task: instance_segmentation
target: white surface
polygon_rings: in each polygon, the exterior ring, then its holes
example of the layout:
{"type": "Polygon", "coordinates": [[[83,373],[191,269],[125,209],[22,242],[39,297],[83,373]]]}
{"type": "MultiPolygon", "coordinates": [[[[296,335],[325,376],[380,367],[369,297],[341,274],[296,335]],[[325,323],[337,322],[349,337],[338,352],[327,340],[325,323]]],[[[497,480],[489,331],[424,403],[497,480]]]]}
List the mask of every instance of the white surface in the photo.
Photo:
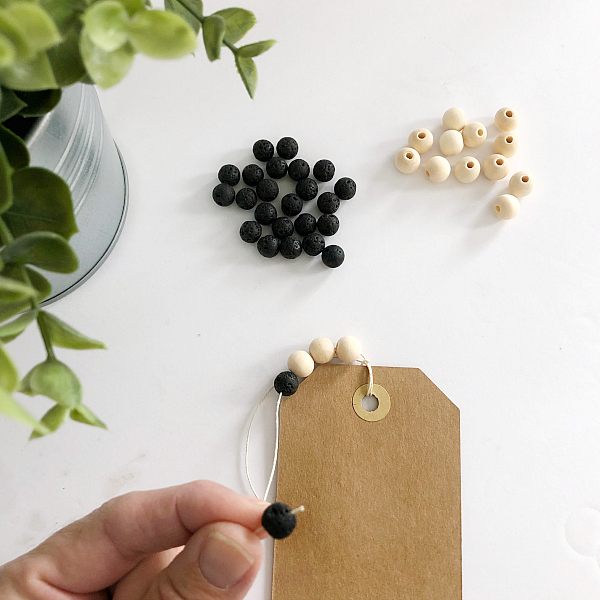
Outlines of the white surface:
{"type": "MultiPolygon", "coordinates": [[[[593,600],[600,594],[600,434],[600,249],[599,106],[600,6],[595,0],[541,0],[496,2],[432,0],[411,3],[380,0],[358,6],[339,1],[284,2],[251,0],[241,3],[256,12],[259,22],[248,41],[277,37],[279,43],[258,61],[260,80],[255,102],[248,100],[226,50],[222,62],[209,65],[201,52],[174,64],[138,59],[127,82],[100,96],[109,122],[127,162],[131,183],[131,209],[122,238],[104,267],[83,287],[51,308],[59,317],[107,343],[109,351],[57,352],[81,376],[86,402],[111,426],[108,433],[70,423],[56,435],[28,444],[26,430],[0,419],[0,563],[29,549],[55,530],[116,494],[206,477],[248,493],[243,474],[243,435],[253,408],[293,350],[305,348],[315,336],[357,335],[373,364],[420,367],[462,410],[464,599],[524,598],[593,600]],[[297,137],[304,159],[332,158],[339,174],[355,177],[359,193],[339,210],[341,228],[334,240],[346,249],[346,264],[334,271],[326,270],[317,259],[267,260],[239,240],[237,230],[246,213],[216,206],[209,197],[218,169],[224,162],[249,163],[251,143],[264,136],[274,141],[285,134],[297,137]],[[531,170],[539,183],[515,220],[503,223],[492,214],[490,204],[509,181],[430,184],[422,171],[406,177],[395,170],[393,157],[415,127],[428,127],[439,137],[443,111],[456,105],[494,132],[494,112],[504,104],[516,107],[521,117],[519,150],[510,168],[531,170]]],[[[44,356],[34,331],[10,345],[23,372],[44,356]]],[[[258,431],[253,448],[255,479],[266,479],[271,437],[258,431]]],[[[248,597],[269,598],[268,565],[248,597]]],[[[496,132],[474,155],[485,159],[496,132]]],[[[208,12],[227,3],[207,0],[208,12]]],[[[27,405],[47,408],[36,398],[27,405]]]]}

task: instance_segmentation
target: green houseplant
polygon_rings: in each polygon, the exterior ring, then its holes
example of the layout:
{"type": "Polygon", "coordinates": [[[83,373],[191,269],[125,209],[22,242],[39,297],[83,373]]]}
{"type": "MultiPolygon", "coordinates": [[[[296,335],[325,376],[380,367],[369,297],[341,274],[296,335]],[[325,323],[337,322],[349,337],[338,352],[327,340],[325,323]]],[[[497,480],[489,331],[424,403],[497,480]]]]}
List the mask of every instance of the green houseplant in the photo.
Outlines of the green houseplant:
{"type": "Polygon", "coordinates": [[[102,343],[83,335],[39,306],[50,293],[50,285],[40,270],[67,274],[77,269],[78,259],[68,241],[77,230],[69,186],[52,171],[29,165],[29,153],[24,140],[32,122],[53,109],[60,100],[62,88],[78,82],[93,84],[106,88],[116,84],[128,73],[137,52],[158,59],[175,59],[195,51],[200,30],[207,56],[211,62],[219,58],[223,45],[233,53],[238,71],[249,95],[253,97],[258,78],[254,58],[269,49],[275,41],[271,40],[240,46],[235,46],[256,22],[254,15],[246,9],[230,8],[205,16],[201,0],[164,0],[164,10],[153,9],[146,0],[0,0],[0,413],[29,425],[34,439],[52,432],[69,419],[104,428],[103,422],[82,402],[82,386],[73,371],[56,357],[56,348],[87,349],[105,348],[102,343]],[[35,322],[48,356],[21,378],[5,346],[35,322]],[[19,403],[17,393],[45,396],[52,404],[39,421],[19,403]]]}

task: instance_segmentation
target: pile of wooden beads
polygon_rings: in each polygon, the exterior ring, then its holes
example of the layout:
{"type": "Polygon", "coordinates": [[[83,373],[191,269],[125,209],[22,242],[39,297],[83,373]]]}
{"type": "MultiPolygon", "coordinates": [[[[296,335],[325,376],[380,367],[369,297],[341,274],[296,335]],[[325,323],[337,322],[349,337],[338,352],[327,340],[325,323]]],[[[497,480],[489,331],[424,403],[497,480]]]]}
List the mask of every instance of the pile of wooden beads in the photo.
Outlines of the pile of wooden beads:
{"type": "MultiPolygon", "coordinates": [[[[505,107],[498,110],[495,116],[495,126],[500,132],[493,142],[493,153],[487,156],[482,167],[476,157],[470,156],[459,158],[454,167],[454,175],[460,183],[470,183],[476,180],[482,170],[485,177],[492,181],[502,180],[509,174],[510,168],[508,159],[513,157],[518,149],[518,137],[514,132],[519,122],[519,115],[513,108],[505,107]]],[[[466,148],[477,148],[485,142],[488,136],[486,126],[479,122],[468,122],[464,110],[453,106],[444,113],[442,120],[445,131],[440,136],[439,145],[442,155],[430,157],[425,164],[425,174],[430,181],[439,183],[447,180],[452,170],[448,157],[459,155],[466,148]]],[[[407,146],[399,150],[394,158],[396,167],[401,173],[410,174],[418,170],[421,164],[421,156],[432,148],[435,138],[429,129],[421,128],[413,131],[409,136],[407,146]]],[[[519,198],[529,195],[534,188],[534,179],[529,172],[519,171],[510,178],[509,193],[502,194],[495,200],[493,205],[495,214],[502,219],[511,219],[518,215],[520,207],[519,198]]]]}

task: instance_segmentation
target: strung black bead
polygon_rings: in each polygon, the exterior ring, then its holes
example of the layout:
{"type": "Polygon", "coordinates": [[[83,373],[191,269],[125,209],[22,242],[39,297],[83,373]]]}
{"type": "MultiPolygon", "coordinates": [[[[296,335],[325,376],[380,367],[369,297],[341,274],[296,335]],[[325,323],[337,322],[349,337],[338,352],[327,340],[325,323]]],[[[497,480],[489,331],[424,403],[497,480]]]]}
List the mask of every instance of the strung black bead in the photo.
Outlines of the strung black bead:
{"type": "Polygon", "coordinates": [[[221,167],[218,173],[218,178],[220,182],[230,184],[228,185],[234,186],[238,184],[240,180],[240,172],[236,165],[228,164],[221,167]]]}
{"type": "Polygon", "coordinates": [[[325,247],[325,241],[322,235],[316,231],[305,236],[302,243],[302,247],[305,253],[311,256],[316,256],[322,252],[325,247]]]}
{"type": "Polygon", "coordinates": [[[278,374],[274,381],[274,387],[277,393],[280,393],[284,396],[290,396],[294,394],[297,390],[299,385],[299,379],[293,372],[289,371],[285,371],[278,374]]]}
{"type": "Polygon", "coordinates": [[[277,502],[267,507],[262,516],[261,523],[263,528],[275,539],[283,539],[289,536],[295,528],[296,524],[296,515],[292,513],[292,509],[287,505],[283,503],[277,502]]]}
{"type": "Polygon", "coordinates": [[[283,239],[287,237],[292,235],[294,231],[294,225],[292,221],[287,217],[278,217],[272,224],[272,231],[274,236],[280,239],[283,239]]]}
{"type": "Polygon", "coordinates": [[[272,201],[276,199],[279,193],[279,189],[278,185],[274,180],[270,179],[263,179],[257,183],[256,192],[259,199],[265,201],[272,201]]]}
{"type": "Polygon", "coordinates": [[[256,159],[260,161],[265,162],[272,158],[274,154],[274,147],[272,143],[266,139],[262,139],[254,143],[253,148],[253,153],[256,159]]]}
{"type": "Polygon", "coordinates": [[[285,137],[280,139],[276,146],[277,154],[282,158],[289,160],[293,159],[297,155],[298,151],[298,145],[295,139],[289,137],[285,137]]]}
{"type": "Polygon", "coordinates": [[[305,160],[301,159],[295,159],[289,164],[288,169],[288,176],[295,181],[300,181],[300,180],[308,177],[310,173],[310,166],[305,160]]]}
{"type": "Polygon", "coordinates": [[[255,207],[258,201],[256,192],[251,188],[243,188],[238,191],[236,195],[235,200],[239,207],[245,210],[249,210],[255,207]]]}
{"type": "Polygon", "coordinates": [[[232,204],[236,196],[234,188],[230,185],[226,183],[220,183],[213,189],[212,196],[214,201],[220,206],[228,206],[232,204]]]}
{"type": "Polygon", "coordinates": [[[351,178],[345,177],[337,181],[334,187],[334,192],[340,199],[345,200],[351,199],[355,195],[356,191],[356,184],[351,178]]]}
{"type": "Polygon", "coordinates": [[[271,203],[267,202],[261,202],[256,208],[254,214],[256,221],[262,225],[269,225],[274,222],[277,217],[277,211],[275,207],[271,203]]]}
{"type": "Polygon", "coordinates": [[[255,186],[264,178],[264,173],[262,168],[259,165],[253,164],[245,166],[242,172],[242,179],[246,185],[255,186]]]}
{"type": "Polygon", "coordinates": [[[340,266],[344,261],[345,255],[343,250],[340,246],[336,245],[330,245],[325,247],[321,255],[322,261],[327,267],[332,268],[336,268],[340,266]]]}
{"type": "Polygon", "coordinates": [[[318,185],[316,181],[310,178],[306,178],[299,181],[296,185],[296,194],[305,201],[308,201],[313,199],[317,196],[318,192],[318,185]]]}
{"type": "Polygon", "coordinates": [[[325,214],[333,214],[339,209],[340,205],[340,200],[334,193],[330,192],[325,192],[318,196],[317,202],[317,206],[320,211],[325,214]]]}
{"type": "Polygon", "coordinates": [[[319,181],[324,182],[330,181],[334,177],[335,171],[335,167],[331,161],[326,159],[322,159],[315,164],[313,168],[313,174],[315,178],[319,181]]]}
{"type": "Polygon", "coordinates": [[[301,242],[297,239],[291,236],[283,239],[280,246],[280,252],[283,257],[287,259],[294,259],[299,257],[302,252],[302,247],[301,242]]]}
{"type": "Polygon", "coordinates": [[[338,232],[339,226],[339,219],[335,215],[331,214],[325,214],[321,215],[317,221],[317,228],[320,233],[325,236],[331,236],[338,232]]]}
{"type": "Polygon", "coordinates": [[[263,256],[269,258],[276,256],[279,251],[280,244],[280,240],[272,235],[265,235],[259,239],[257,245],[259,253],[263,256]]]}
{"type": "Polygon", "coordinates": [[[247,243],[256,243],[260,238],[262,234],[262,227],[258,222],[254,221],[245,221],[240,228],[240,236],[243,241],[247,243]]]}
{"type": "Polygon", "coordinates": [[[303,206],[303,202],[301,198],[297,195],[293,193],[289,193],[284,196],[281,201],[281,209],[284,214],[288,216],[295,216],[301,213],[303,206]]]}
{"type": "Polygon", "coordinates": [[[287,173],[288,167],[287,162],[283,158],[277,157],[273,157],[267,161],[266,166],[266,171],[269,176],[274,179],[280,179],[284,177],[287,173]]]}
{"type": "Polygon", "coordinates": [[[316,231],[316,218],[312,214],[308,213],[303,213],[298,216],[295,221],[294,226],[297,233],[302,236],[305,236],[315,231],[316,231]]]}

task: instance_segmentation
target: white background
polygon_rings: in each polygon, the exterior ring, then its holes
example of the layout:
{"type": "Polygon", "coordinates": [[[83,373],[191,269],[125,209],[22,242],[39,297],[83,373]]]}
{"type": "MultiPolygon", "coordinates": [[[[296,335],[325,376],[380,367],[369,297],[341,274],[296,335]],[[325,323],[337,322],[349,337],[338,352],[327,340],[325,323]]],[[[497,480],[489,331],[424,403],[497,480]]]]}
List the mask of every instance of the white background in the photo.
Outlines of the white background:
{"type": "MultiPolygon", "coordinates": [[[[111,426],[106,432],[71,423],[52,436],[29,444],[25,428],[0,419],[0,563],[35,546],[52,532],[111,497],[124,492],[208,477],[248,494],[243,471],[243,438],[253,408],[293,350],[306,348],[313,337],[355,334],[374,365],[418,366],[460,407],[462,420],[463,546],[464,598],[473,599],[542,598],[549,600],[596,600],[600,592],[600,364],[600,181],[600,5],[594,0],[509,0],[494,2],[446,0],[349,2],[248,0],[240,4],[256,12],[259,22],[246,38],[248,42],[275,37],[279,44],[257,60],[260,81],[254,102],[247,97],[226,48],[221,61],[209,64],[200,48],[195,57],[164,63],[138,58],[127,80],[100,96],[110,128],[125,157],[131,182],[131,207],[122,238],[104,267],[83,287],[51,308],[56,315],[107,344],[109,351],[58,351],[58,357],[72,366],[84,384],[85,402],[111,426]],[[346,263],[337,270],[327,270],[317,258],[266,260],[238,238],[238,227],[249,216],[235,206],[220,208],[210,199],[218,168],[225,163],[248,164],[253,141],[264,137],[275,141],[286,134],[298,138],[301,155],[311,163],[326,156],[358,184],[358,195],[339,209],[340,231],[333,240],[346,250],[346,263]],[[489,142],[472,154],[482,159],[492,150],[494,112],[507,104],[521,113],[520,148],[510,167],[534,172],[538,186],[514,221],[499,221],[490,210],[493,197],[506,191],[508,181],[431,184],[420,171],[409,177],[394,170],[393,156],[416,126],[429,127],[439,137],[443,110],[456,105],[489,128],[489,142]]],[[[22,374],[43,357],[42,343],[33,330],[10,346],[22,374]]],[[[265,479],[273,435],[258,428],[252,469],[259,484],[265,479]]],[[[269,597],[269,561],[248,597],[255,600],[269,597]]],[[[38,415],[50,406],[41,397],[24,401],[38,415]]],[[[229,3],[207,0],[207,14],[229,3]]],[[[266,410],[262,425],[271,427],[266,410]]]]}

